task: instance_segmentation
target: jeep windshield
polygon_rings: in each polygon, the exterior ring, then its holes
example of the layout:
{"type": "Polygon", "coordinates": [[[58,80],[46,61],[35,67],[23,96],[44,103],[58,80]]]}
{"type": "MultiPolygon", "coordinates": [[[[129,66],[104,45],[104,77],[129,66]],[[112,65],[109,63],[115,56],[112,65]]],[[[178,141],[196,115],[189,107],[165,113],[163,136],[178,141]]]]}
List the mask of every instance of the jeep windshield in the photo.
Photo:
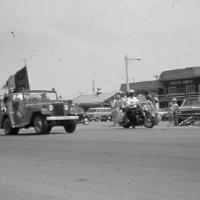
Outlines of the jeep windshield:
{"type": "Polygon", "coordinates": [[[55,100],[53,101],[57,100],[57,96],[55,92],[42,91],[40,92],[25,92],[24,95],[24,99],[25,99],[29,101],[50,101],[55,100]]]}

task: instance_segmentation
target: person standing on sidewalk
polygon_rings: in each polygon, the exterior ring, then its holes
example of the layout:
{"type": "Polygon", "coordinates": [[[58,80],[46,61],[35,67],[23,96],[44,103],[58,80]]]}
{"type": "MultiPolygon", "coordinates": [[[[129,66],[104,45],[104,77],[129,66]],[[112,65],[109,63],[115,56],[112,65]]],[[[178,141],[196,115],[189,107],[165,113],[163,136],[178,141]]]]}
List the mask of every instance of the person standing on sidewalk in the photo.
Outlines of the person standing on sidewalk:
{"type": "Polygon", "coordinates": [[[113,126],[117,126],[118,124],[118,115],[120,111],[119,108],[120,110],[120,97],[121,96],[117,95],[115,97],[111,102],[111,112],[112,116],[113,126]]]}
{"type": "Polygon", "coordinates": [[[12,93],[14,92],[12,88],[11,89],[8,94],[5,94],[4,97],[3,101],[4,103],[4,107],[9,116],[11,124],[14,128],[15,124],[14,119],[14,111],[13,106],[12,93]]]}
{"type": "Polygon", "coordinates": [[[172,126],[173,124],[173,109],[172,111],[173,107],[173,103],[170,101],[168,103],[168,116],[169,126],[172,126]]]}
{"type": "Polygon", "coordinates": [[[177,103],[177,99],[175,98],[172,99],[172,105],[173,103],[172,108],[172,114],[174,126],[178,126],[178,115],[179,107],[177,103]]]}

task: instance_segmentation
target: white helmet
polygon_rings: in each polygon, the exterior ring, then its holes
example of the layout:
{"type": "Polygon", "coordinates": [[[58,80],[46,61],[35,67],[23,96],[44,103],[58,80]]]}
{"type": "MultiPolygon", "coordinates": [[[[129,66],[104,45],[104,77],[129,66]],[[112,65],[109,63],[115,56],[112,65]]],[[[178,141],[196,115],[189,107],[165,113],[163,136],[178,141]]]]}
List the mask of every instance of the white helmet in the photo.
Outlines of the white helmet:
{"type": "Polygon", "coordinates": [[[131,93],[135,93],[135,90],[132,89],[128,92],[131,93]]]}
{"type": "Polygon", "coordinates": [[[175,98],[172,99],[173,102],[177,102],[177,99],[175,98]]]}

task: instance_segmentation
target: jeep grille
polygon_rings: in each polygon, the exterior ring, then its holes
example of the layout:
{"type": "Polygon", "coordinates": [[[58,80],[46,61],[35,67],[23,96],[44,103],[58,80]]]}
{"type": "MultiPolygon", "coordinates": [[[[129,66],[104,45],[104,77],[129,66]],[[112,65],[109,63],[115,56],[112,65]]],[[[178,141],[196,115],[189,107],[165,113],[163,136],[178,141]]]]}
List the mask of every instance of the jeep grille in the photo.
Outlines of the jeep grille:
{"type": "Polygon", "coordinates": [[[64,109],[63,104],[54,104],[54,115],[57,116],[64,116],[64,109]]]}

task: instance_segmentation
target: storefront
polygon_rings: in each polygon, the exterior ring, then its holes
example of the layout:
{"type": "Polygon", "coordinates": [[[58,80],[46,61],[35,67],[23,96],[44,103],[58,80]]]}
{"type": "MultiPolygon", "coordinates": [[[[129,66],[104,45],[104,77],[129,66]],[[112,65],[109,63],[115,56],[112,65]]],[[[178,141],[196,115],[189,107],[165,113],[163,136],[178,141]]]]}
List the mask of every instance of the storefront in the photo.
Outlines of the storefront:
{"type": "MultiPolygon", "coordinates": [[[[173,70],[163,71],[160,75],[160,76],[159,80],[157,80],[138,82],[130,83],[129,86],[130,89],[133,89],[138,93],[144,94],[144,92],[148,92],[148,93],[153,95],[157,95],[159,100],[160,108],[163,108],[168,106],[168,102],[172,100],[172,98],[177,98],[179,106],[185,98],[199,96],[200,92],[200,67],[188,67],[190,68],[177,69],[173,70]]],[[[125,90],[126,92],[126,84],[121,84],[120,90],[124,92],[125,90]]]]}
{"type": "Polygon", "coordinates": [[[159,97],[160,107],[167,107],[169,101],[173,98],[177,98],[179,106],[185,98],[199,96],[200,88],[200,67],[189,67],[191,68],[187,68],[172,70],[162,72],[160,76],[160,81],[162,81],[164,87],[162,91],[159,92],[159,97]]]}
{"type": "MultiPolygon", "coordinates": [[[[159,80],[152,80],[150,81],[137,82],[131,83],[129,85],[130,90],[131,89],[133,89],[137,92],[135,93],[141,94],[145,94],[146,92],[150,94],[155,95],[157,96],[159,92],[163,90],[163,85],[161,81],[159,80]]],[[[121,84],[120,89],[120,91],[125,92],[126,92],[126,84],[121,84]]]]}

